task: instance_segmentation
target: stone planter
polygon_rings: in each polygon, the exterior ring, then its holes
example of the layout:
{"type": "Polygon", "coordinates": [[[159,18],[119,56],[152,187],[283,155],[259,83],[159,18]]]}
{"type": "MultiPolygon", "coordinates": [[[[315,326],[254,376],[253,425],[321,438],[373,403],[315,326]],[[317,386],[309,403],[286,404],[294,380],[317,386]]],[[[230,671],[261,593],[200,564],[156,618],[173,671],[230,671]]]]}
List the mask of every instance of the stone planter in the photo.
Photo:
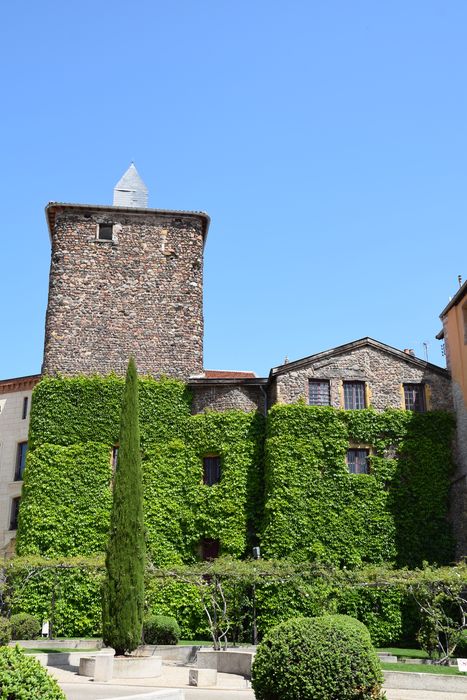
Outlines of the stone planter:
{"type": "Polygon", "coordinates": [[[113,670],[113,678],[129,679],[136,678],[148,678],[157,677],[162,674],[162,658],[157,656],[145,657],[133,657],[114,657],[113,670]]]}

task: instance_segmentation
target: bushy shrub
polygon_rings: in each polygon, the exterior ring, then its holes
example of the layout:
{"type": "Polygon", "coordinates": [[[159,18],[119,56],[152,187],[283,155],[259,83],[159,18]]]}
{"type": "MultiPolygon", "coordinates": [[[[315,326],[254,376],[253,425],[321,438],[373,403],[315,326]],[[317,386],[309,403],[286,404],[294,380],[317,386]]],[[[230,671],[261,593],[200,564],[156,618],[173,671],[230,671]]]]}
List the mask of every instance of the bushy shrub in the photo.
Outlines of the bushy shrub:
{"type": "Polygon", "coordinates": [[[7,645],[11,638],[11,625],[10,621],[6,618],[0,617],[0,646],[7,645]]]}
{"type": "Polygon", "coordinates": [[[31,656],[26,656],[19,648],[3,647],[0,650],[0,697],[10,700],[66,700],[66,697],[56,682],[47,672],[36,659],[31,656]]]}
{"type": "Polygon", "coordinates": [[[31,640],[38,637],[41,629],[41,624],[37,619],[28,613],[24,612],[12,615],[10,619],[12,635],[12,640],[31,640]]]}
{"type": "Polygon", "coordinates": [[[159,615],[154,615],[144,619],[143,630],[143,637],[146,644],[176,645],[180,637],[180,628],[176,620],[172,617],[159,615]]]}
{"type": "Polygon", "coordinates": [[[274,627],[259,646],[252,668],[252,684],[257,700],[334,700],[377,700],[385,697],[381,690],[382,676],[379,661],[371,643],[369,632],[363,624],[353,618],[341,615],[330,615],[314,618],[295,618],[274,627]]]}

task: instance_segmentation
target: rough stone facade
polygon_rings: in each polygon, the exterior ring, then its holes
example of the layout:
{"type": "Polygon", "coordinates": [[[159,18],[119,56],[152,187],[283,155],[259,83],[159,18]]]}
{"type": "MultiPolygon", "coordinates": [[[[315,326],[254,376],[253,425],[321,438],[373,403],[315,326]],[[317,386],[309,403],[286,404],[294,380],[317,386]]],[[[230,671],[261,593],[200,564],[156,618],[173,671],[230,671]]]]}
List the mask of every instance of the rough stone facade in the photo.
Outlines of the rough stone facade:
{"type": "Polygon", "coordinates": [[[239,380],[221,384],[208,380],[203,383],[190,383],[189,385],[193,394],[192,413],[201,413],[208,410],[216,411],[235,410],[240,410],[248,412],[257,410],[262,413],[265,413],[265,394],[261,387],[265,384],[265,379],[260,383],[243,383],[239,380]]]}
{"type": "Polygon", "coordinates": [[[196,214],[74,205],[48,205],[52,245],[48,307],[47,309],[43,373],[88,374],[124,373],[130,354],[135,356],[139,374],[164,375],[186,379],[190,374],[203,371],[203,248],[208,219],[206,215],[196,214]],[[98,226],[103,223],[113,223],[113,240],[98,240],[98,226]]]}
{"type": "Polygon", "coordinates": [[[276,368],[271,373],[271,392],[271,402],[292,403],[303,399],[308,403],[309,379],[329,379],[331,405],[336,408],[343,407],[343,381],[365,381],[367,403],[379,411],[388,408],[404,408],[402,384],[407,383],[421,383],[425,385],[428,410],[453,410],[449,374],[445,370],[429,364],[398,351],[393,352],[385,350],[383,345],[369,339],[361,341],[276,368]]]}

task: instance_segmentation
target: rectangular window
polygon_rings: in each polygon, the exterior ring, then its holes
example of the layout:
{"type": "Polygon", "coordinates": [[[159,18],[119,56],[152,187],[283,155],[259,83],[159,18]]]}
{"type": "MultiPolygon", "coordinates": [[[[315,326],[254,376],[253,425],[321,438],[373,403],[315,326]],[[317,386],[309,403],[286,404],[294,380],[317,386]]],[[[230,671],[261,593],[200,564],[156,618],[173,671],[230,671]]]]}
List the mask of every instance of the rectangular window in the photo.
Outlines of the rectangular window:
{"type": "Polygon", "coordinates": [[[347,464],[349,472],[353,474],[369,474],[369,449],[349,449],[347,452],[347,464]]]}
{"type": "Polygon", "coordinates": [[[20,497],[12,499],[11,505],[10,516],[10,525],[9,530],[17,530],[18,524],[18,520],[20,501],[20,497]]]}
{"type": "Polygon", "coordinates": [[[113,446],[112,450],[111,461],[112,468],[114,472],[116,471],[118,463],[118,457],[119,447],[117,446],[113,446]]]}
{"type": "Polygon", "coordinates": [[[27,396],[23,398],[22,417],[23,420],[26,419],[28,410],[28,398],[27,396]]]}
{"type": "Polygon", "coordinates": [[[344,409],[365,409],[365,383],[360,381],[353,382],[345,381],[343,382],[344,390],[344,409]]]}
{"type": "Polygon", "coordinates": [[[309,405],[326,406],[330,406],[330,386],[329,381],[325,380],[309,380],[309,405]]]}
{"type": "Polygon", "coordinates": [[[15,480],[17,481],[23,479],[23,475],[26,463],[26,458],[28,446],[28,442],[22,442],[17,444],[16,470],[15,468],[15,480]]]}
{"type": "Polygon", "coordinates": [[[221,464],[219,455],[208,455],[203,458],[203,484],[211,486],[220,482],[221,474],[221,464]]]}
{"type": "Polygon", "coordinates": [[[417,412],[426,412],[425,393],[425,388],[423,384],[403,384],[404,392],[405,409],[417,412]]]}
{"type": "Polygon", "coordinates": [[[219,556],[220,546],[219,540],[209,539],[203,539],[201,542],[201,556],[203,561],[207,561],[215,559],[219,556]]]}
{"type": "Polygon", "coordinates": [[[113,237],[113,224],[103,223],[98,225],[98,240],[105,240],[112,241],[113,237]]]}

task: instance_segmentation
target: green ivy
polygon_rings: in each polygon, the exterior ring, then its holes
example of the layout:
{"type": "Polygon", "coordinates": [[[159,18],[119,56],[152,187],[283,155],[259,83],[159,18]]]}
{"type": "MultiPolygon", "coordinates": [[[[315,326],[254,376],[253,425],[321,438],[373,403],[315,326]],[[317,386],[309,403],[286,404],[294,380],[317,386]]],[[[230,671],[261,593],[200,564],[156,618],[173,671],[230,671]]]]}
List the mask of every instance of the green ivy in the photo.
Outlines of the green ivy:
{"type": "Polygon", "coordinates": [[[453,542],[447,519],[447,498],[452,464],[450,455],[453,421],[451,414],[437,412],[421,414],[397,410],[389,410],[381,413],[371,410],[347,411],[296,404],[275,406],[269,411],[265,452],[265,513],[262,535],[263,554],[272,557],[289,557],[297,561],[316,559],[337,565],[355,567],[367,562],[395,561],[400,565],[418,566],[425,560],[441,563],[450,561],[453,554],[453,542]],[[370,474],[349,474],[346,463],[346,451],[352,443],[371,446],[370,474]]]}
{"type": "MultiPolygon", "coordinates": [[[[260,543],[263,557],[328,563],[336,567],[354,569],[365,563],[392,562],[400,566],[419,566],[423,560],[439,564],[452,560],[453,543],[447,520],[447,500],[451,465],[452,415],[439,412],[421,414],[391,409],[378,414],[375,410],[346,411],[298,404],[273,406],[266,421],[259,414],[236,411],[191,415],[191,397],[184,384],[176,380],[141,378],[140,383],[140,420],[147,548],[150,564],[164,567],[195,562],[199,557],[199,542],[204,538],[219,539],[222,553],[240,559],[250,552],[252,544],[260,543]],[[370,474],[349,475],[345,459],[350,444],[371,445],[370,474]],[[220,454],[222,475],[219,484],[203,485],[203,455],[220,454]]],[[[27,461],[17,543],[19,554],[41,554],[52,557],[94,554],[105,550],[112,493],[111,451],[117,441],[123,381],[117,377],[44,378],[34,389],[27,461]]],[[[341,595],[337,587],[311,580],[298,582],[263,582],[256,588],[259,631],[292,614],[316,615],[325,612],[349,612],[363,619],[376,639],[394,640],[400,629],[400,601],[385,591],[341,595]]],[[[98,574],[59,572],[61,594],[55,602],[58,629],[67,634],[87,634],[100,629],[98,574]]],[[[208,632],[197,590],[183,582],[158,579],[147,584],[147,608],[153,613],[174,615],[182,626],[182,635],[204,635],[208,632]]],[[[33,578],[16,609],[46,615],[52,594],[50,571],[41,580],[33,578]]],[[[243,596],[238,583],[238,639],[251,621],[251,610],[241,610],[243,596]]]]}

